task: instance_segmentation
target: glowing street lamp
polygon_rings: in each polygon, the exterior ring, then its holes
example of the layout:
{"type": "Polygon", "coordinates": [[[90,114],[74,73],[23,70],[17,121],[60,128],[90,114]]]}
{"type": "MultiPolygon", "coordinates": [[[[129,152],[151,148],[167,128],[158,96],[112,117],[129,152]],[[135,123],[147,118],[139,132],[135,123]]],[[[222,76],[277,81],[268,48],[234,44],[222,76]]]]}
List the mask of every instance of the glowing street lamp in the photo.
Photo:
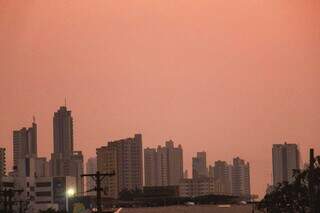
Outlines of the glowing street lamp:
{"type": "Polygon", "coordinates": [[[76,191],[72,188],[69,188],[67,191],[67,196],[70,197],[74,196],[75,192],[76,191]]]}
{"type": "Polygon", "coordinates": [[[68,190],[67,188],[66,195],[66,212],[69,212],[69,197],[73,197],[75,193],[75,190],[73,188],[69,188],[68,190]]]}

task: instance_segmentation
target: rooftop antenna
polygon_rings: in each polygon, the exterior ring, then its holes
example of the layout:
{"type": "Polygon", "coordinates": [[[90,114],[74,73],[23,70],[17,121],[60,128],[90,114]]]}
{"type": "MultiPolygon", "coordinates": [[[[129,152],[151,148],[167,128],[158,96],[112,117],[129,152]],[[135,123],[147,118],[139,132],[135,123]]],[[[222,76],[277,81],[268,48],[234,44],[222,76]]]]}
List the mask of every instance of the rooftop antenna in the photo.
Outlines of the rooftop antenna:
{"type": "Polygon", "coordinates": [[[65,97],[64,101],[65,103],[64,104],[66,108],[67,106],[67,98],[65,97]]]}
{"type": "Polygon", "coordinates": [[[34,124],[36,120],[34,114],[33,117],[33,122],[34,124]]]}

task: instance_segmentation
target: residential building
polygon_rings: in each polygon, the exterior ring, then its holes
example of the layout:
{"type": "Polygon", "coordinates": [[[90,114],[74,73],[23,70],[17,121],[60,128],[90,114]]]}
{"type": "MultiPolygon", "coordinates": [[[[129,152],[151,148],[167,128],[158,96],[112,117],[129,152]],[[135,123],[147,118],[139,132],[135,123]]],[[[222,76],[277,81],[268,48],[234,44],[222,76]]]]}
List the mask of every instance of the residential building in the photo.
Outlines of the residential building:
{"type": "Polygon", "coordinates": [[[120,140],[108,142],[107,146],[102,147],[97,149],[97,170],[100,172],[106,172],[110,173],[115,172],[115,176],[106,178],[103,184],[105,195],[113,198],[117,198],[119,193],[120,192],[125,189],[129,190],[136,189],[142,189],[143,182],[142,149],[142,134],[137,134],[132,138],[122,139],[120,140]]]}
{"type": "MultiPolygon", "coordinates": [[[[95,174],[97,171],[97,159],[96,157],[92,157],[88,159],[86,165],[86,174],[95,174]]],[[[96,195],[96,192],[94,191],[90,191],[88,190],[92,190],[96,187],[95,180],[91,177],[86,177],[86,187],[87,195],[96,195]]]]}
{"type": "Polygon", "coordinates": [[[37,156],[37,124],[35,123],[35,119],[33,119],[32,127],[28,128],[24,127],[19,130],[14,130],[13,133],[13,166],[15,170],[18,170],[19,161],[23,160],[26,158],[36,158],[37,156]]]}
{"type": "Polygon", "coordinates": [[[282,144],[274,144],[272,150],[273,173],[273,184],[276,185],[285,181],[289,182],[293,181],[293,176],[294,170],[296,170],[300,169],[300,165],[299,164],[300,160],[300,156],[299,151],[297,144],[289,144],[286,143],[282,144]]]}
{"type": "MultiPolygon", "coordinates": [[[[144,151],[144,163],[145,181],[145,186],[158,186],[158,179],[163,179],[167,180],[167,177],[165,178],[158,177],[158,174],[159,176],[161,172],[157,170],[158,166],[157,160],[158,156],[157,153],[157,149],[153,148],[145,148],[144,151]]],[[[158,164],[161,166],[161,163],[158,164]]],[[[166,159],[168,158],[164,158],[162,159],[166,159]]],[[[161,184],[159,184],[159,185],[163,185],[161,184]]]]}
{"type": "Polygon", "coordinates": [[[214,166],[211,172],[213,173],[213,175],[215,183],[215,192],[218,194],[232,194],[232,177],[231,175],[232,169],[231,165],[228,165],[228,163],[224,161],[222,161],[218,160],[220,161],[215,161],[214,166]]]}
{"type": "Polygon", "coordinates": [[[208,172],[206,162],[206,152],[202,151],[204,152],[197,152],[197,156],[192,158],[192,169],[193,169],[192,173],[192,177],[195,178],[208,177],[208,172]]]}
{"type": "Polygon", "coordinates": [[[250,167],[248,162],[246,162],[238,157],[237,157],[233,159],[232,174],[232,194],[238,196],[240,196],[249,197],[251,192],[250,189],[250,167]]]}
{"type": "Polygon", "coordinates": [[[183,179],[180,181],[179,188],[179,196],[184,197],[205,196],[203,195],[215,194],[215,185],[214,178],[204,177],[200,177],[198,178],[187,179],[183,179]]]}
{"type": "Polygon", "coordinates": [[[189,177],[187,168],[184,172],[183,177],[183,179],[188,179],[189,177]]]}
{"type": "Polygon", "coordinates": [[[214,166],[210,165],[209,164],[208,175],[210,177],[214,177],[214,166]]]}
{"type": "Polygon", "coordinates": [[[77,187],[78,192],[84,192],[84,184],[81,174],[83,174],[83,156],[81,151],[74,151],[73,121],[72,112],[68,110],[66,106],[61,106],[58,111],[54,113],[53,120],[54,151],[51,155],[51,173],[54,177],[58,177],[71,176],[76,177],[77,187]]]}
{"type": "Polygon", "coordinates": [[[179,185],[180,180],[183,178],[183,151],[181,145],[174,147],[174,142],[171,140],[166,142],[164,147],[158,146],[157,149],[153,148],[148,148],[144,149],[145,176],[145,186],[166,186],[179,185]]]}
{"type": "Polygon", "coordinates": [[[48,160],[47,162],[47,158],[43,157],[38,157],[36,161],[36,177],[47,177],[51,176],[50,169],[50,165],[48,160]]]}

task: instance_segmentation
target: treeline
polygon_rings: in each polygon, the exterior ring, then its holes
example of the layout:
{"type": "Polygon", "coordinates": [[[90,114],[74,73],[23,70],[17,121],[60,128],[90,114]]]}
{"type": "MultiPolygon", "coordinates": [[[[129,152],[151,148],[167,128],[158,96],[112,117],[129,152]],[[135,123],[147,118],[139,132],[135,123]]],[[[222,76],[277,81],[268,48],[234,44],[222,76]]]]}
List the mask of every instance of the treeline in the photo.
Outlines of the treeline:
{"type": "Polygon", "coordinates": [[[294,171],[294,181],[289,183],[285,182],[274,187],[272,191],[266,194],[263,200],[259,203],[258,207],[260,211],[271,213],[320,213],[320,156],[313,157],[313,150],[310,150],[310,159],[309,166],[303,170],[298,170],[294,171]]]}

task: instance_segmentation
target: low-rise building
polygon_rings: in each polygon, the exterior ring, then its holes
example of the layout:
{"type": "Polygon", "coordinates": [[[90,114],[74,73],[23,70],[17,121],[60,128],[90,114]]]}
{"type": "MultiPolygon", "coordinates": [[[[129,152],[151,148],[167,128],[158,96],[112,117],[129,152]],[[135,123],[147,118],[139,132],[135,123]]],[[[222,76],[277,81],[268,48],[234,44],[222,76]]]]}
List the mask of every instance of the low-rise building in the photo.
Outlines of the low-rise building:
{"type": "Polygon", "coordinates": [[[215,193],[214,180],[214,178],[204,177],[203,178],[187,179],[182,179],[179,185],[179,196],[184,197],[191,197],[202,196],[206,195],[213,194],[215,193]]]}

